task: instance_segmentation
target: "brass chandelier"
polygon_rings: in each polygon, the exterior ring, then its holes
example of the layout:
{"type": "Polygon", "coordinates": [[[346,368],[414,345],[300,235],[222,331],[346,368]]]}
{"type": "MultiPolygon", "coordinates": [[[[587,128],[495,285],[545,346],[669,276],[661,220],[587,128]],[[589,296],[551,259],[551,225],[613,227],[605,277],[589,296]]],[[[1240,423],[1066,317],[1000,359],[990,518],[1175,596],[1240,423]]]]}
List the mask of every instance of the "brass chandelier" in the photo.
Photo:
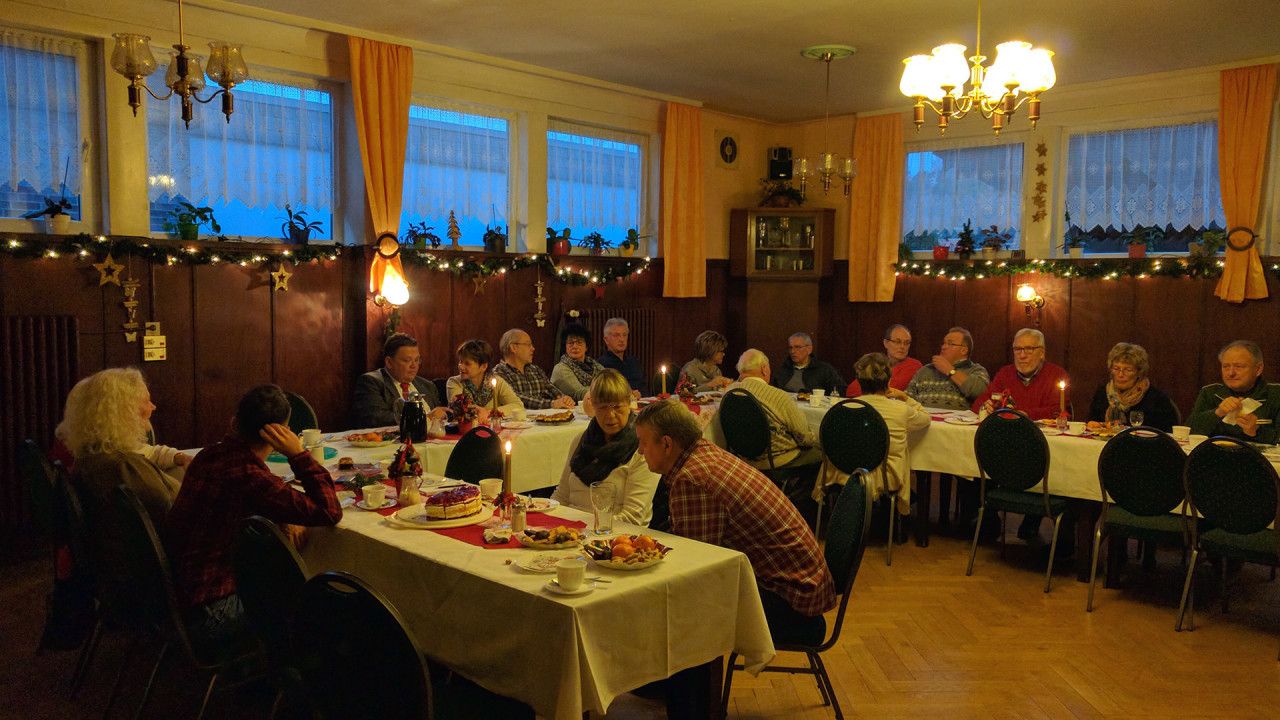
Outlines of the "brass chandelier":
{"type": "Polygon", "coordinates": [[[974,110],[990,120],[997,135],[1019,107],[1027,102],[1029,119],[1033,129],[1040,116],[1040,94],[1053,87],[1056,81],[1051,50],[1033,48],[1029,42],[1011,41],[997,45],[997,58],[990,68],[983,67],[986,57],[981,54],[981,0],[978,0],[978,27],[975,54],[964,61],[965,46],[952,43],[933,48],[932,55],[915,55],[904,60],[905,67],[900,83],[901,93],[915,100],[913,121],[918,133],[924,121],[924,108],[927,104],[939,117],[938,127],[944,134],[952,118],[961,119],[974,110]]]}
{"type": "Polygon", "coordinates": [[[825,194],[830,189],[833,176],[839,177],[843,182],[843,191],[845,196],[850,196],[852,179],[857,175],[856,160],[852,158],[839,158],[836,154],[826,151],[828,139],[830,79],[830,66],[832,61],[850,57],[856,52],[856,48],[844,45],[818,45],[805,48],[801,51],[802,56],[811,59],[821,60],[825,65],[826,79],[824,103],[823,150],[817,155],[816,162],[811,168],[808,158],[800,158],[794,161],[793,174],[799,177],[801,197],[805,196],[807,179],[817,172],[825,194]]]}
{"type": "Polygon", "coordinates": [[[183,120],[188,129],[193,116],[193,100],[205,104],[222,95],[222,110],[228,123],[234,110],[234,99],[231,88],[247,79],[249,72],[241,53],[241,45],[218,41],[209,43],[210,53],[207,67],[202,71],[200,56],[186,54],[191,48],[184,43],[183,9],[182,0],[178,0],[179,22],[179,42],[173,46],[165,79],[169,92],[162,96],[156,94],[142,79],[155,71],[157,64],[150,48],[150,36],[131,33],[116,33],[111,60],[112,68],[130,81],[128,88],[129,103],[135,117],[141,104],[143,90],[158,100],[166,100],[175,95],[181,99],[183,120]],[[197,94],[206,87],[205,74],[221,88],[205,99],[197,94]]]}

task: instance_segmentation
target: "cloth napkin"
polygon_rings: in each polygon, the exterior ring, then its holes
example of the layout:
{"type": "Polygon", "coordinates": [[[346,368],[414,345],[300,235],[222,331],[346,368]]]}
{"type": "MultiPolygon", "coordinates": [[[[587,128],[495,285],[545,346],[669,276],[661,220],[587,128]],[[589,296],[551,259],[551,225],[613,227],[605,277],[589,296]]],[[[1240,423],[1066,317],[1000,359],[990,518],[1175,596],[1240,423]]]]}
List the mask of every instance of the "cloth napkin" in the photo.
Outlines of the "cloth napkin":
{"type": "Polygon", "coordinates": [[[1247,414],[1251,414],[1263,404],[1252,397],[1247,397],[1242,400],[1241,409],[1229,413],[1223,417],[1223,423],[1230,425],[1237,425],[1237,417],[1239,413],[1247,414]]]}

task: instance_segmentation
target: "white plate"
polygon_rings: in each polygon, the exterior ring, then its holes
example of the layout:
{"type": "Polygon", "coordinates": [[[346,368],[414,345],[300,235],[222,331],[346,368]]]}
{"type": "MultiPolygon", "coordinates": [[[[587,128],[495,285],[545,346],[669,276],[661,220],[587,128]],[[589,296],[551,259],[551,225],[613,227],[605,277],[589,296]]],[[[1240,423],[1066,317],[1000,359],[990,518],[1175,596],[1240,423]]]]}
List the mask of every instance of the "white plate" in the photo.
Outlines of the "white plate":
{"type": "Polygon", "coordinates": [[[546,513],[554,510],[561,505],[560,501],[547,498],[532,498],[529,503],[528,512],[535,512],[546,513]]]}
{"type": "Polygon", "coordinates": [[[396,440],[392,439],[391,440],[375,441],[348,441],[348,444],[353,447],[360,448],[376,448],[389,446],[397,442],[396,440]]]}
{"type": "Polygon", "coordinates": [[[393,506],[397,504],[397,499],[388,497],[380,507],[374,508],[369,506],[363,499],[353,504],[360,509],[369,511],[385,509],[393,506]]]}
{"type": "Polygon", "coordinates": [[[948,424],[961,425],[976,425],[980,423],[977,419],[971,420],[955,417],[948,417],[943,420],[948,424]]]}
{"type": "Polygon", "coordinates": [[[544,589],[555,594],[566,596],[579,596],[587,594],[591,592],[595,589],[596,585],[595,581],[584,581],[583,585],[577,590],[573,591],[567,591],[560,587],[557,579],[552,579],[544,585],[544,589]]]}
{"type": "Polygon", "coordinates": [[[1041,426],[1042,433],[1047,436],[1053,436],[1062,435],[1063,433],[1056,428],[1052,428],[1045,426],[1041,426]]]}
{"type": "Polygon", "coordinates": [[[433,520],[429,520],[425,514],[424,504],[420,503],[415,505],[403,508],[392,515],[387,516],[388,520],[399,526],[420,529],[445,529],[468,526],[482,522],[493,515],[493,506],[483,505],[481,510],[473,515],[457,518],[433,520]]]}
{"type": "Polygon", "coordinates": [[[517,560],[515,564],[529,572],[546,574],[556,572],[556,565],[560,560],[577,558],[582,555],[577,552],[565,552],[550,552],[527,555],[517,560]]]}
{"type": "Polygon", "coordinates": [[[534,426],[534,422],[524,421],[505,421],[501,424],[503,429],[526,429],[534,426]]]}

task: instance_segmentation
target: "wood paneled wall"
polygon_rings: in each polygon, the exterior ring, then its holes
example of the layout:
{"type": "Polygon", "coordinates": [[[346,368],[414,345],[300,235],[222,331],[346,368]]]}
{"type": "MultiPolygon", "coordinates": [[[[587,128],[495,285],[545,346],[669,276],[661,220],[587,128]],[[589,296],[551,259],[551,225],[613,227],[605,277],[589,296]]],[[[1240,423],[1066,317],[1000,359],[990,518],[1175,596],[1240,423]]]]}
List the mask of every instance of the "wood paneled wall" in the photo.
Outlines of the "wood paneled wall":
{"type": "MultiPolygon", "coordinates": [[[[1151,353],[1153,382],[1168,391],[1186,414],[1200,385],[1217,380],[1216,350],[1231,339],[1248,338],[1260,343],[1271,362],[1280,363],[1280,320],[1275,299],[1231,305],[1214,298],[1212,281],[1164,278],[1072,281],[1032,275],[961,282],[901,276],[892,304],[851,304],[846,301],[847,263],[837,261],[834,274],[820,282],[817,327],[796,327],[794,310],[782,302],[748,318],[745,283],[729,277],[727,261],[709,262],[707,299],[661,298],[661,263],[626,281],[607,286],[601,299],[592,288],[564,285],[536,266],[491,278],[479,293],[471,280],[418,266],[406,268],[414,297],[402,311],[402,329],[420,338],[424,357],[422,376],[438,377],[456,374],[454,348],[467,338],[480,337],[495,345],[503,330],[517,326],[529,330],[536,347],[535,361],[548,371],[560,355],[553,343],[561,313],[573,308],[638,306],[658,310],[654,358],[677,368],[691,357],[694,337],[705,328],[721,329],[730,339],[725,365],[729,371],[744,347],[745,327],[776,328],[777,347],[761,347],[777,363],[785,359],[785,335],[797,329],[813,333],[817,354],[850,376],[853,363],[864,352],[879,350],[885,327],[899,321],[915,333],[911,355],[927,362],[950,326],[965,326],[975,335],[975,359],[993,371],[1011,361],[1008,348],[1014,331],[1031,324],[1012,292],[1019,282],[1031,281],[1046,299],[1041,326],[1047,337],[1049,359],[1072,371],[1071,397],[1080,414],[1105,376],[1105,353],[1118,340],[1141,343],[1151,353]],[[535,327],[535,282],[544,280],[546,326],[535,327]]],[[[76,315],[81,333],[79,365],[82,373],[119,365],[142,365],[158,405],[154,420],[162,442],[184,448],[215,442],[225,431],[240,393],[253,384],[272,381],[309,398],[326,430],[346,428],[351,389],[356,375],[379,365],[386,314],[365,295],[369,255],[354,250],[337,260],[293,266],[287,292],[273,292],[268,270],[235,265],[165,266],[131,260],[125,273],[141,280],[139,318],[159,320],[168,339],[168,361],[142,364],[140,345],[123,341],[123,292],[116,285],[99,285],[98,273],[85,261],[73,258],[23,260],[0,256],[0,315],[61,314],[76,315]]],[[[574,267],[615,261],[574,257],[574,267]]]]}

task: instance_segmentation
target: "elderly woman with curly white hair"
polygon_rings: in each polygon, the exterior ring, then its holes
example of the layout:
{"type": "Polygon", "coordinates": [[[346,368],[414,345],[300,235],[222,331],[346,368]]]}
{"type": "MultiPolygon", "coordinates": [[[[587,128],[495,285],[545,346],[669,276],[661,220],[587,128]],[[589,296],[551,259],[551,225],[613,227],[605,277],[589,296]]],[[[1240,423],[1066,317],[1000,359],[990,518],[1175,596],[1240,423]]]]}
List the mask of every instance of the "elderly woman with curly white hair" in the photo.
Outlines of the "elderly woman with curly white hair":
{"type": "Polygon", "coordinates": [[[80,380],[68,395],[63,419],[56,429],[56,435],[75,458],[74,472],[87,516],[108,517],[111,506],[111,492],[123,483],[135,491],[156,522],[164,517],[178,491],[179,482],[164,471],[184,468],[191,458],[173,448],[148,444],[151,413],[156,410],[141,372],[134,368],[113,368],[100,371],[80,380]]]}

